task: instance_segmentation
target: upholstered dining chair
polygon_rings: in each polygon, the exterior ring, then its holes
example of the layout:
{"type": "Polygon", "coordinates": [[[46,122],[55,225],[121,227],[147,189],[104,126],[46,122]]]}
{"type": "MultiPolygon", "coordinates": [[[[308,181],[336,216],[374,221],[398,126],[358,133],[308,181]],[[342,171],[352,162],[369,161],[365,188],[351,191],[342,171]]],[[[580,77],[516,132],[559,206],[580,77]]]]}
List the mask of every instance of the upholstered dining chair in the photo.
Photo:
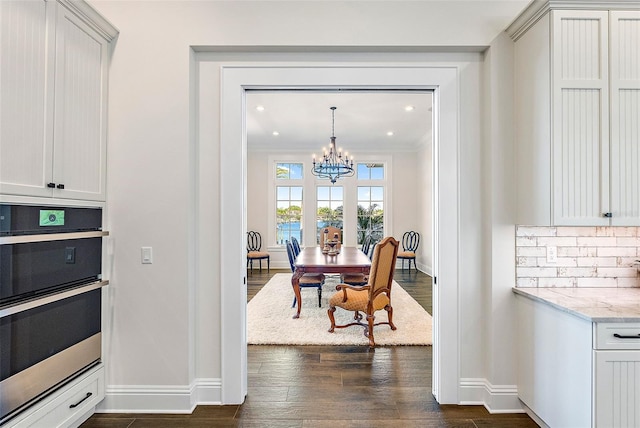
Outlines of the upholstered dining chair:
{"type": "Polygon", "coordinates": [[[333,239],[333,238],[337,232],[338,235],[338,243],[337,247],[339,248],[341,247],[342,237],[342,230],[334,226],[327,226],[325,227],[320,229],[320,248],[324,247],[324,231],[328,229],[328,235],[329,239],[333,239]]]}
{"type": "Polygon", "coordinates": [[[417,271],[416,262],[416,252],[418,248],[420,240],[420,233],[413,231],[408,231],[403,234],[402,243],[403,250],[398,253],[397,258],[402,260],[402,268],[404,271],[404,261],[408,259],[409,272],[411,268],[411,261],[413,261],[414,267],[417,271]]]}
{"type": "Polygon", "coordinates": [[[260,272],[262,269],[262,260],[265,259],[267,260],[268,273],[270,270],[270,253],[263,251],[261,251],[262,241],[260,233],[255,231],[249,231],[247,234],[247,270],[250,266],[252,272],[253,270],[253,260],[259,260],[260,266],[260,272]]]}
{"type": "Polygon", "coordinates": [[[369,347],[375,347],[375,342],[373,330],[374,326],[385,324],[390,326],[391,330],[397,330],[392,320],[393,310],[391,303],[391,289],[398,251],[399,242],[392,237],[387,237],[375,246],[371,269],[368,284],[364,286],[353,286],[346,284],[340,284],[336,286],[337,291],[329,300],[328,316],[332,325],[328,331],[333,333],[336,328],[343,328],[355,325],[364,326],[364,334],[369,340],[369,347]],[[334,314],[338,307],[348,311],[355,311],[354,322],[343,325],[336,325],[334,314]],[[384,309],[387,313],[388,321],[375,323],[375,312],[384,309]],[[363,314],[366,314],[366,324],[362,322],[363,314]]]}
{"type": "MultiPolygon", "coordinates": [[[[322,287],[325,281],[325,276],[321,273],[305,273],[299,280],[299,285],[301,288],[306,287],[313,287],[317,288],[318,292],[318,306],[321,307],[322,291],[322,287]]],[[[286,240],[286,244],[287,252],[292,272],[295,272],[295,267],[294,260],[295,262],[294,248],[292,243],[288,240],[286,240]]],[[[295,295],[292,306],[294,308],[297,302],[295,295]]]]}
{"type": "MultiPolygon", "coordinates": [[[[343,283],[351,285],[357,285],[359,286],[366,285],[368,282],[369,275],[361,273],[342,273],[340,281],[343,283]]],[[[373,248],[376,244],[374,238],[370,235],[366,235],[364,239],[362,244],[361,251],[365,254],[371,259],[373,254],[373,248]]]]}

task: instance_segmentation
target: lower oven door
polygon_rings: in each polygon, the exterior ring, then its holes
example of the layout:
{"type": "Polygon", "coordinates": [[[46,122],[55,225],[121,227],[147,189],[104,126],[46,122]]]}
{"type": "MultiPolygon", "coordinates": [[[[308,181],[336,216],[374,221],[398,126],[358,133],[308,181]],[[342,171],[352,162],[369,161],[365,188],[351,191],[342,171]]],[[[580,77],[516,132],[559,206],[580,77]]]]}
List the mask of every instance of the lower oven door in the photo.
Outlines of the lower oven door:
{"type": "Polygon", "coordinates": [[[56,388],[99,361],[101,357],[101,287],[107,282],[99,282],[40,299],[0,309],[0,424],[13,416],[34,401],[56,388]]]}

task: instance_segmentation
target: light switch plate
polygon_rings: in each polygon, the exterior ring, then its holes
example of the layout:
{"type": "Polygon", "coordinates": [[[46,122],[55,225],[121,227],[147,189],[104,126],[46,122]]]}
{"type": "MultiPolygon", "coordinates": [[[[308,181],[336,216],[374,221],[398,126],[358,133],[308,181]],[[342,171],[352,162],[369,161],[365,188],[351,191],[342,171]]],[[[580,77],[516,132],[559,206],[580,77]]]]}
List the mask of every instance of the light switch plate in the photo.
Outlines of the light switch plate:
{"type": "Polygon", "coordinates": [[[547,246],[546,249],[547,253],[546,254],[548,263],[556,263],[557,261],[557,247],[555,246],[547,246]]]}
{"type": "Polygon", "coordinates": [[[144,264],[152,264],[153,262],[152,247],[142,247],[141,250],[141,263],[144,264]]]}

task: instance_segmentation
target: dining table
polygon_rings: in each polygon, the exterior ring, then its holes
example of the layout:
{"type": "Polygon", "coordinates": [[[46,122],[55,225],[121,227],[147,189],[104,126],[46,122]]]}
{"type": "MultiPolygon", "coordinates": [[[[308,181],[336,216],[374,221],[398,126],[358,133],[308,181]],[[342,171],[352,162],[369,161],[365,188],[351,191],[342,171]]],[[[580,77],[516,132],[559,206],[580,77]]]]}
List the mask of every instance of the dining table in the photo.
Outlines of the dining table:
{"type": "Polygon", "coordinates": [[[300,278],[306,273],[340,274],[345,273],[356,273],[369,274],[371,264],[371,260],[359,248],[355,247],[342,246],[337,255],[323,253],[322,248],[318,246],[306,247],[301,250],[294,262],[295,269],[291,281],[297,303],[297,309],[296,314],[292,317],[295,319],[300,317],[302,302],[299,283],[300,278]]]}

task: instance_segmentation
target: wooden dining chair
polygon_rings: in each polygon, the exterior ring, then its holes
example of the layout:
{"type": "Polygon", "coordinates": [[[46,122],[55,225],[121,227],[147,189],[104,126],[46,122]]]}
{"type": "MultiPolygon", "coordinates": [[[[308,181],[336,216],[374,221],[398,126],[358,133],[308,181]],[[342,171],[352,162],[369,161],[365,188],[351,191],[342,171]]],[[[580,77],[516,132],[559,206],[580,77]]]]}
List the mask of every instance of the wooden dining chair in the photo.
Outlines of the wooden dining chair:
{"type": "Polygon", "coordinates": [[[259,260],[260,266],[260,272],[262,269],[262,260],[265,259],[267,260],[268,273],[270,270],[270,253],[263,251],[261,251],[262,241],[260,233],[255,231],[249,231],[247,234],[247,270],[250,266],[252,272],[253,270],[253,260],[259,260]]]}
{"type": "Polygon", "coordinates": [[[399,245],[399,242],[392,237],[387,237],[375,246],[371,269],[368,284],[364,286],[354,286],[346,284],[340,284],[336,285],[337,292],[330,298],[329,303],[328,315],[331,325],[329,332],[333,333],[336,328],[343,328],[355,325],[364,326],[364,334],[369,340],[369,347],[375,347],[375,342],[373,330],[374,326],[385,324],[390,326],[391,330],[397,330],[392,320],[393,310],[391,303],[391,289],[399,245]],[[355,311],[354,322],[343,325],[336,325],[334,314],[338,307],[348,311],[355,311]],[[387,312],[388,322],[374,323],[375,317],[375,312],[383,309],[387,312]],[[362,322],[363,314],[366,314],[366,323],[362,322]]]}
{"type": "Polygon", "coordinates": [[[297,257],[298,254],[300,253],[301,249],[299,242],[296,237],[292,236],[291,237],[290,239],[294,250],[294,255],[297,257]]]}
{"type": "Polygon", "coordinates": [[[402,260],[402,268],[404,271],[404,261],[408,259],[409,272],[411,268],[411,261],[413,261],[414,267],[417,271],[416,262],[416,252],[418,248],[420,240],[420,233],[413,231],[408,231],[403,234],[402,243],[403,250],[398,253],[397,258],[402,260]]]}
{"type": "MultiPolygon", "coordinates": [[[[361,273],[342,273],[340,278],[341,283],[360,286],[368,284],[369,275],[361,273]]],[[[375,246],[374,238],[370,235],[366,235],[364,239],[362,244],[361,251],[365,254],[371,259],[373,252],[373,246],[375,246]]]]}
{"type": "MultiPolygon", "coordinates": [[[[317,288],[318,292],[318,307],[321,307],[322,293],[322,287],[325,281],[325,275],[321,273],[305,273],[299,280],[299,287],[312,287],[317,288]]],[[[285,241],[288,257],[292,273],[295,272],[295,261],[294,248],[292,243],[288,240],[285,241]]],[[[294,297],[292,307],[296,307],[295,306],[297,302],[295,295],[294,297]]]]}

